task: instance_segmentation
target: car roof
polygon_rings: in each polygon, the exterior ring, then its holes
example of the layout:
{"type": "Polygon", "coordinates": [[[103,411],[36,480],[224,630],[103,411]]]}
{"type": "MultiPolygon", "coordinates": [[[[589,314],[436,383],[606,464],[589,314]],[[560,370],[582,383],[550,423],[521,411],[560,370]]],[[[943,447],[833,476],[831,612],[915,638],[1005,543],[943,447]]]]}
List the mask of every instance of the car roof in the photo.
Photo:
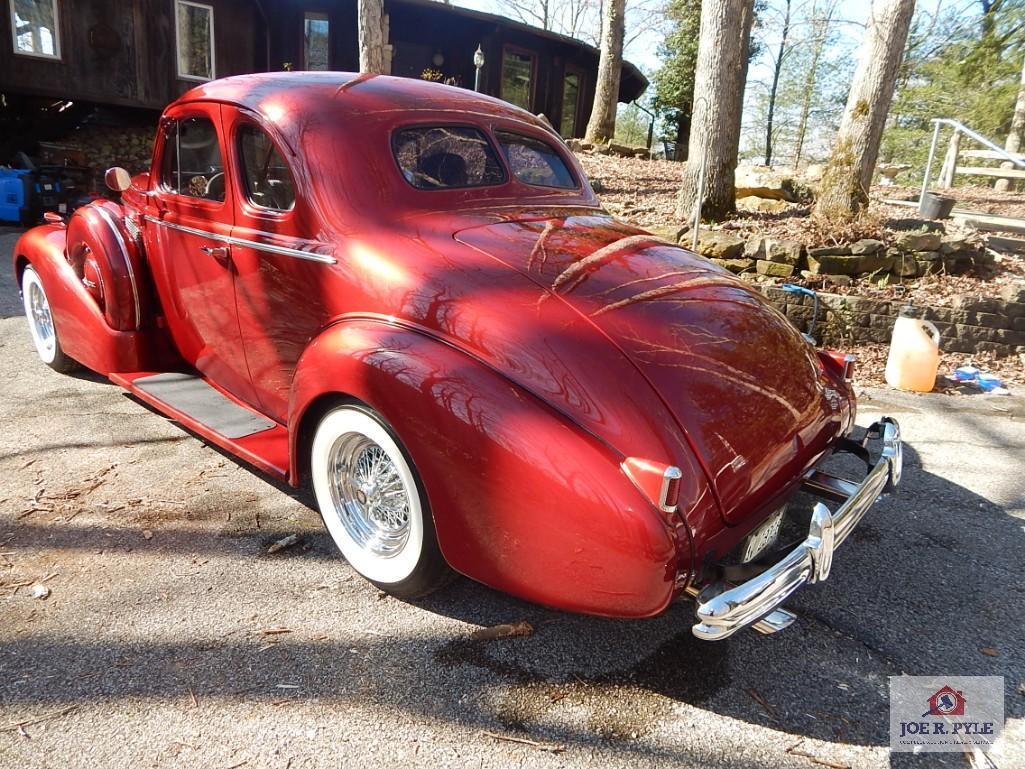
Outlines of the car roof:
{"type": "Polygon", "coordinates": [[[283,109],[305,113],[321,110],[329,103],[365,117],[394,115],[397,121],[429,113],[458,112],[517,120],[553,132],[544,121],[525,110],[502,100],[463,88],[411,78],[342,72],[302,72],[264,73],[234,76],[208,82],[189,90],[170,106],[199,101],[213,101],[230,104],[249,110],[275,123],[283,109]]]}

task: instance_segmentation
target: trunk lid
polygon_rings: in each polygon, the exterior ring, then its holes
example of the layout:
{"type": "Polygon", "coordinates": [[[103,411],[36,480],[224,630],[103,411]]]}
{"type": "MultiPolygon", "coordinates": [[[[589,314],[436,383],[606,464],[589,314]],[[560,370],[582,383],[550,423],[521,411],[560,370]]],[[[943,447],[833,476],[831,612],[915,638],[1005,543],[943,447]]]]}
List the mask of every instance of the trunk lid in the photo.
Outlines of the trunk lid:
{"type": "Polygon", "coordinates": [[[726,523],[738,524],[775,496],[818,459],[843,428],[851,410],[848,395],[824,371],[813,348],[789,322],[742,281],[702,257],[603,215],[509,221],[459,231],[455,239],[505,262],[547,289],[541,301],[566,301],[627,356],[668,406],[706,472],[726,523]]]}

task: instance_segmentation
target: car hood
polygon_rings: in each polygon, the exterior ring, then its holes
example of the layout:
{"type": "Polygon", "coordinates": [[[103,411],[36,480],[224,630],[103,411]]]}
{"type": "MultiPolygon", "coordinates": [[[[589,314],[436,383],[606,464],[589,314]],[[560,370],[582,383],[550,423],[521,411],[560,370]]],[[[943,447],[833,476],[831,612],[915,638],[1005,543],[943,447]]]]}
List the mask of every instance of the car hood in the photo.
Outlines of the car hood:
{"type": "Polygon", "coordinates": [[[786,319],[746,284],[704,258],[605,216],[573,216],[508,221],[460,230],[455,239],[507,264],[546,289],[541,301],[566,302],[630,360],[663,401],[702,465],[726,522],[738,523],[788,487],[805,469],[819,459],[849,422],[851,406],[847,390],[826,373],[815,351],[786,319]]]}

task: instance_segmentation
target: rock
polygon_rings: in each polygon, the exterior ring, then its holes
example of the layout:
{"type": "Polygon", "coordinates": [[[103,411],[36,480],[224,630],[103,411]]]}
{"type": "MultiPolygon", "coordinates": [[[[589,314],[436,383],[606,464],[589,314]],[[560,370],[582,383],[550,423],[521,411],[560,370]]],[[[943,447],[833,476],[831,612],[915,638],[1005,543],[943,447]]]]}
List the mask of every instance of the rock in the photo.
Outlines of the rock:
{"type": "Polygon", "coordinates": [[[755,260],[747,258],[723,259],[713,258],[710,261],[736,274],[747,272],[755,265],[755,260]]]}
{"type": "Polygon", "coordinates": [[[880,183],[883,185],[893,185],[896,176],[912,168],[912,166],[907,164],[885,163],[878,163],[876,169],[881,176],[880,183]]]}
{"type": "Polygon", "coordinates": [[[1000,293],[1001,298],[1006,302],[1025,303],[1025,282],[1018,281],[1003,287],[1000,293]]]}
{"type": "Polygon", "coordinates": [[[792,178],[779,173],[769,166],[737,166],[735,174],[736,195],[738,199],[751,196],[791,202],[799,202],[800,196],[792,178]]]}
{"type": "Polygon", "coordinates": [[[940,248],[942,241],[942,236],[936,232],[905,232],[900,235],[897,240],[897,246],[903,250],[914,252],[936,251],[940,248]]]}
{"type": "Polygon", "coordinates": [[[912,233],[917,233],[923,231],[945,233],[945,227],[941,222],[914,218],[907,218],[892,221],[889,225],[890,229],[897,231],[912,233]]]}
{"type": "Polygon", "coordinates": [[[845,275],[825,275],[824,278],[826,282],[840,286],[847,286],[852,284],[853,280],[851,276],[845,275]]]}
{"type": "Polygon", "coordinates": [[[645,149],[635,151],[634,156],[637,159],[646,160],[650,159],[650,152],[646,149],[645,149]]]}
{"type": "Polygon", "coordinates": [[[833,246],[822,246],[808,249],[808,253],[809,257],[814,257],[818,258],[823,256],[844,255],[851,255],[851,246],[835,245],[833,246]]]}
{"type": "Polygon", "coordinates": [[[808,261],[810,271],[815,274],[858,275],[864,273],[868,273],[890,268],[893,260],[885,254],[842,255],[830,254],[813,255],[814,249],[809,250],[808,261]]]}
{"type": "Polygon", "coordinates": [[[583,143],[581,139],[571,138],[566,141],[567,146],[571,151],[576,152],[582,152],[584,148],[583,147],[583,143]]]}
{"type": "Polygon", "coordinates": [[[789,240],[785,240],[767,239],[765,244],[764,253],[764,258],[769,261],[787,264],[794,266],[798,265],[801,259],[804,249],[803,245],[797,241],[789,240]]]}
{"type": "Polygon", "coordinates": [[[1003,308],[1000,301],[995,299],[979,296],[959,296],[954,299],[953,304],[954,308],[958,310],[1000,314],[1003,308]]]}
{"type": "Polygon", "coordinates": [[[783,278],[792,276],[794,272],[794,266],[781,263],[763,260],[757,260],[756,265],[756,270],[758,274],[773,277],[779,277],[783,278]]]}
{"type": "Polygon", "coordinates": [[[872,254],[885,250],[885,246],[883,242],[875,239],[861,239],[852,245],[850,250],[851,254],[857,255],[872,254]]]}
{"type": "Polygon", "coordinates": [[[892,248],[889,252],[892,260],[891,272],[901,277],[916,277],[920,274],[918,264],[914,258],[910,255],[892,248]]]}
{"type": "Polygon", "coordinates": [[[760,213],[778,213],[787,210],[787,204],[784,200],[764,198],[752,195],[737,198],[736,204],[737,210],[742,211],[760,213]]]}
{"type": "Polygon", "coordinates": [[[684,234],[690,229],[685,225],[666,225],[657,227],[649,228],[651,233],[672,243],[679,243],[684,234]]]}
{"type": "Polygon", "coordinates": [[[915,259],[919,275],[939,274],[943,269],[943,262],[939,259],[932,260],[926,259],[915,259]]]}
{"type": "Polygon", "coordinates": [[[808,182],[813,183],[819,182],[823,177],[825,169],[825,165],[820,163],[817,163],[807,166],[801,176],[802,179],[808,182]]]}
{"type": "Polygon", "coordinates": [[[718,231],[709,231],[703,230],[700,234],[696,251],[703,256],[719,259],[734,259],[741,258],[744,253],[745,241],[739,237],[718,231]]]}
{"type": "Polygon", "coordinates": [[[32,598],[40,600],[45,600],[50,596],[51,592],[47,586],[41,583],[37,583],[32,585],[30,592],[32,598]]]}

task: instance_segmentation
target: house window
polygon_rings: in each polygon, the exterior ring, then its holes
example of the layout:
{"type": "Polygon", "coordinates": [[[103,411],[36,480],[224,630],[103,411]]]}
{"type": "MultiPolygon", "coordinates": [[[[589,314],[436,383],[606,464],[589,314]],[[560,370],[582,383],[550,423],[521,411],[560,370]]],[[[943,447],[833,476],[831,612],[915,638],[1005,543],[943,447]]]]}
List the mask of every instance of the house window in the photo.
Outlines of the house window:
{"type": "Polygon", "coordinates": [[[574,72],[567,72],[564,78],[563,85],[562,108],[560,126],[560,134],[567,139],[575,136],[581,91],[581,76],[574,72]]]}
{"type": "Polygon", "coordinates": [[[304,69],[309,70],[329,70],[329,22],[327,13],[306,12],[304,16],[304,69]]]}
{"type": "Polygon", "coordinates": [[[212,80],[215,76],[214,33],[214,11],[212,6],[181,0],[175,0],[175,12],[178,78],[201,81],[212,80]]]}
{"type": "Polygon", "coordinates": [[[60,58],[59,22],[57,0],[10,0],[10,5],[14,52],[18,54],[56,59],[60,58]]]}
{"type": "Polygon", "coordinates": [[[503,52],[501,92],[501,98],[527,110],[531,109],[535,71],[535,57],[532,53],[514,49],[506,48],[503,52]]]}

